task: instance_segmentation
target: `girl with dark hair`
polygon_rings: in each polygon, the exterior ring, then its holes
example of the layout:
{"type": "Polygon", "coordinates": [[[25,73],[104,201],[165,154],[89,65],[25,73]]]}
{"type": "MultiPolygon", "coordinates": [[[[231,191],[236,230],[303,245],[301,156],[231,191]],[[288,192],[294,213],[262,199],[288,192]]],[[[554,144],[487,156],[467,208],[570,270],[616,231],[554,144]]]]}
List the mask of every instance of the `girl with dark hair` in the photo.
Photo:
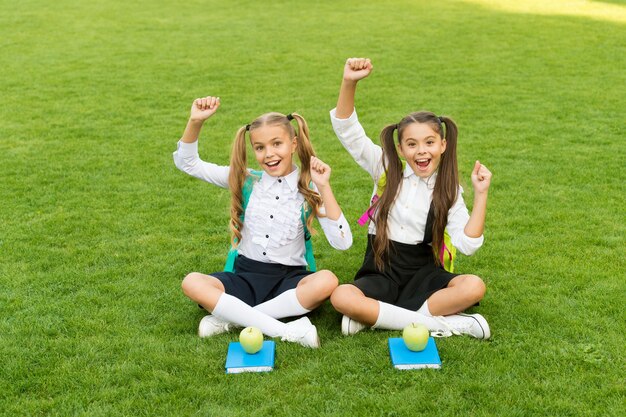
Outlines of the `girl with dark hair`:
{"type": "Polygon", "coordinates": [[[184,133],[173,156],[177,167],[190,175],[231,191],[230,225],[232,237],[234,264],[232,269],[207,275],[196,272],[188,274],[181,284],[185,295],[211,313],[201,320],[198,333],[202,338],[227,331],[234,325],[258,327],[264,334],[310,347],[320,347],[316,327],[305,317],[285,324],[277,319],[305,315],[328,298],[338,284],[337,278],[330,270],[315,271],[307,270],[309,232],[313,216],[317,218],[331,246],[340,250],[348,249],[352,243],[351,230],[333,194],[330,184],[331,167],[317,158],[310,142],[308,126],[303,117],[297,114],[266,113],[239,129],[234,142],[229,166],[219,166],[199,159],[197,142],[203,123],[221,107],[219,97],[208,97],[195,99],[192,105],[191,114],[184,133]],[[261,171],[252,171],[247,166],[247,135],[261,171]],[[293,154],[298,153],[300,168],[295,165],[293,154]],[[297,123],[297,132],[293,126],[292,121],[297,123]]]}
{"type": "Polygon", "coordinates": [[[425,111],[411,113],[397,123],[386,126],[380,136],[382,147],[374,144],[366,135],[358,121],[354,106],[357,82],[369,75],[373,68],[369,58],[351,58],[346,61],[337,107],[331,111],[331,122],[339,139],[358,164],[370,174],[374,181],[374,197],[381,177],[385,177],[385,189],[368,212],[370,221],[367,248],[363,264],[357,273],[353,284],[340,285],[331,296],[331,303],[342,315],[342,332],[348,336],[365,328],[402,329],[410,323],[423,323],[436,336],[463,334],[486,340],[490,337],[489,325],[482,315],[460,313],[483,299],[486,284],[476,275],[460,275],[444,270],[438,255],[443,248],[445,231],[449,234],[452,243],[462,254],[471,255],[482,245],[488,191],[491,179],[491,172],[477,160],[471,175],[474,192],[474,204],[471,216],[466,208],[459,183],[456,152],[458,128],[452,119],[425,111]]]}

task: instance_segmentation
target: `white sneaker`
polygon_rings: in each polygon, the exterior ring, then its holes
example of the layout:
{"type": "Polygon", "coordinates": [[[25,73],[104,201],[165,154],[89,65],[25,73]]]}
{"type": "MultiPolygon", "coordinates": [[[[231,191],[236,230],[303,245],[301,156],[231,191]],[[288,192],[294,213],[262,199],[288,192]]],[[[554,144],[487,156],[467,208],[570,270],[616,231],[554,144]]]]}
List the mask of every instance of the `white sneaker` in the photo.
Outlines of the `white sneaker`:
{"type": "Polygon", "coordinates": [[[306,316],[296,320],[287,323],[287,332],[282,338],[283,341],[288,341],[298,343],[306,347],[319,348],[320,343],[316,328],[306,316]]]}
{"type": "Polygon", "coordinates": [[[227,322],[213,315],[208,315],[203,317],[199,324],[198,331],[198,336],[202,338],[208,337],[226,332],[230,330],[230,323],[227,322]]]}
{"type": "Polygon", "coordinates": [[[440,331],[435,331],[430,334],[436,337],[444,337],[452,335],[460,335],[465,334],[480,339],[484,339],[486,340],[490,338],[490,328],[485,318],[479,314],[456,314],[454,315],[434,317],[445,327],[440,331]]]}
{"type": "Polygon", "coordinates": [[[368,326],[362,323],[352,319],[345,315],[343,315],[341,327],[342,334],[346,335],[353,335],[368,327],[368,326]]]}

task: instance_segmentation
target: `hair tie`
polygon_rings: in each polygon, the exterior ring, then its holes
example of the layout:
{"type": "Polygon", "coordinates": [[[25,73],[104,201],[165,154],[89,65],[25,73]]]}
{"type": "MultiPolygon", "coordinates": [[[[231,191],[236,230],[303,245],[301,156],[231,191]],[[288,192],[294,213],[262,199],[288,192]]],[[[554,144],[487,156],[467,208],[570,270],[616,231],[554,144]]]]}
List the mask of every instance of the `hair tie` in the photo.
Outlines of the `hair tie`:
{"type": "Polygon", "coordinates": [[[438,121],[440,126],[441,134],[442,138],[445,138],[445,134],[444,129],[445,123],[441,116],[437,116],[438,121]]]}
{"type": "Polygon", "coordinates": [[[394,130],[398,130],[399,128],[399,124],[395,124],[394,129],[394,130]]]}
{"type": "Polygon", "coordinates": [[[250,130],[250,124],[248,124],[245,126],[245,130],[248,131],[250,130]]]}
{"type": "Polygon", "coordinates": [[[286,114],[286,118],[290,121],[294,119],[293,115],[291,113],[287,115],[286,114]]]}

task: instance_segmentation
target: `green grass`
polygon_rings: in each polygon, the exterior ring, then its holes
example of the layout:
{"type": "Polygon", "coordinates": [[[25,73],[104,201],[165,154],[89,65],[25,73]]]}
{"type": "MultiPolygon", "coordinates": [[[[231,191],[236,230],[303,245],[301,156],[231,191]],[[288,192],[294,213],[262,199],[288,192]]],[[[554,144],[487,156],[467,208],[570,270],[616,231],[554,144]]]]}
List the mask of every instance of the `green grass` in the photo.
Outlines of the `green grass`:
{"type": "MultiPolygon", "coordinates": [[[[624,118],[626,111],[626,31],[623,2],[613,1],[611,18],[508,11],[466,1],[329,2],[107,1],[80,2],[32,0],[17,2],[1,1],[0,28],[0,288],[0,414],[37,416],[200,415],[224,416],[369,415],[618,416],[626,414],[624,373],[626,212],[624,118]],[[206,159],[226,164],[234,131],[265,111],[300,112],[308,119],[317,153],[333,167],[333,186],[347,216],[355,221],[367,205],[372,184],[335,139],[326,113],[336,101],[343,62],[349,56],[370,56],[376,69],[359,89],[357,103],[361,120],[370,136],[410,111],[424,108],[454,117],[460,128],[459,162],[469,204],[473,198],[468,173],[477,158],[494,172],[484,247],[474,257],[458,259],[458,271],[481,275],[489,290],[478,311],[487,317],[494,332],[490,342],[455,337],[437,340],[444,365],[442,371],[398,372],[390,367],[385,340],[399,332],[364,332],[348,339],[339,333],[340,316],[327,304],[311,315],[323,341],[320,351],[278,342],[276,371],[263,375],[224,375],[226,344],[238,337],[235,332],[200,341],[194,333],[202,312],[182,295],[179,282],[187,272],[220,270],[228,245],[228,193],[184,175],[174,167],[171,154],[183,129],[192,99],[204,95],[221,95],[223,106],[201,134],[200,153],[206,159]]],[[[343,282],[349,283],[362,258],[366,231],[354,225],[355,245],[347,252],[333,251],[321,236],[314,238],[320,267],[334,270],[343,282]]],[[[601,8],[608,2],[594,2],[588,7],[601,8]]]]}

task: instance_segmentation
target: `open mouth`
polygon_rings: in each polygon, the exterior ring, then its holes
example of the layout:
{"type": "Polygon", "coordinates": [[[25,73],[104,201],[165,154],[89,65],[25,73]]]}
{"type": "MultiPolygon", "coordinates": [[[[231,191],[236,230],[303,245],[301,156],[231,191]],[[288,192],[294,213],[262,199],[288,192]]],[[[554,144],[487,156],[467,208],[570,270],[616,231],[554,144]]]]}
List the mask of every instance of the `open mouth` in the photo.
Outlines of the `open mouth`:
{"type": "Polygon", "coordinates": [[[428,167],[431,161],[431,159],[423,158],[425,159],[419,159],[415,161],[417,166],[420,170],[426,170],[428,167]]]}
{"type": "Polygon", "coordinates": [[[271,169],[277,167],[279,165],[280,161],[279,159],[278,161],[274,161],[266,162],[265,165],[269,168],[271,169]]]}

